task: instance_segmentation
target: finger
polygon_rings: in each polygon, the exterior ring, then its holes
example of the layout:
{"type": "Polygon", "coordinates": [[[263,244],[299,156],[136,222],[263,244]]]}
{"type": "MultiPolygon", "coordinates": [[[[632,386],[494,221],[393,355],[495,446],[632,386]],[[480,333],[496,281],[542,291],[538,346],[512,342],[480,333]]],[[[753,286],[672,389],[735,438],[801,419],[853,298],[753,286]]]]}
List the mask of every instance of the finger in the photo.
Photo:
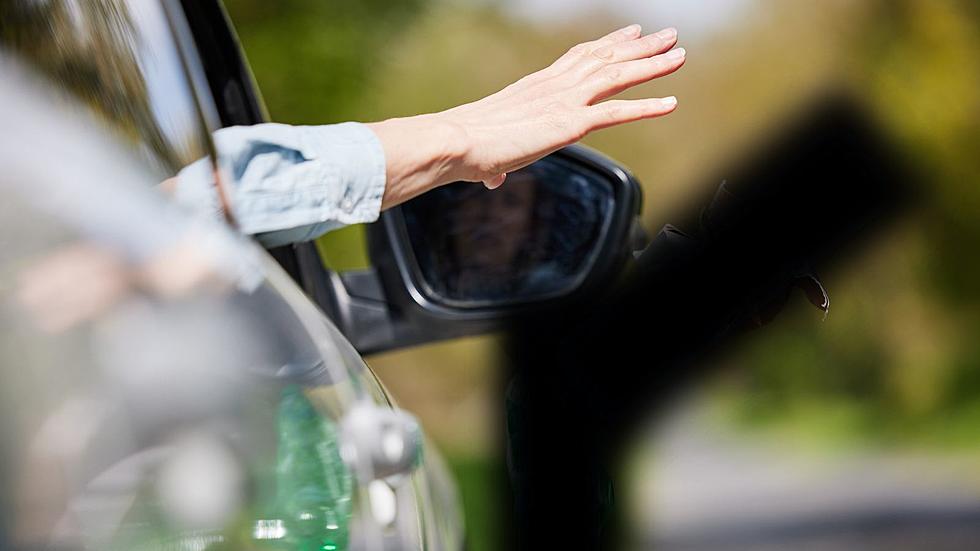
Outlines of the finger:
{"type": "Polygon", "coordinates": [[[593,49],[609,44],[622,42],[640,37],[643,28],[638,24],[631,24],[608,34],[593,41],[585,43],[593,49]]]}
{"type": "Polygon", "coordinates": [[[590,131],[596,130],[630,122],[667,115],[675,110],[677,106],[677,101],[675,97],[671,97],[634,100],[613,100],[601,103],[588,108],[590,131]]]}
{"type": "Polygon", "coordinates": [[[642,30],[641,26],[637,24],[633,24],[617,30],[593,41],[578,44],[574,46],[552,64],[551,68],[559,71],[569,67],[577,63],[582,59],[586,57],[596,50],[604,47],[636,39],[640,37],[642,30]]]}
{"type": "Polygon", "coordinates": [[[495,189],[499,187],[503,184],[507,176],[506,172],[495,176],[487,180],[484,180],[483,182],[486,188],[491,190],[495,189]]]}
{"type": "Polygon", "coordinates": [[[485,99],[491,101],[498,101],[509,97],[518,92],[548,79],[573,67],[583,59],[588,58],[592,51],[603,46],[636,39],[640,36],[642,29],[639,24],[633,24],[612,32],[596,40],[575,45],[562,56],[548,67],[524,77],[508,86],[493,96],[485,99]]]}
{"type": "Polygon", "coordinates": [[[683,66],[686,60],[686,50],[682,48],[677,48],[666,53],[648,58],[609,65],[590,76],[586,82],[575,91],[582,95],[581,99],[588,104],[603,100],[638,85],[660,77],[668,75],[676,71],[683,66]]]}
{"type": "Polygon", "coordinates": [[[651,57],[665,52],[672,48],[677,42],[677,31],[673,28],[668,28],[654,34],[648,35],[641,38],[603,46],[591,52],[593,57],[604,63],[615,63],[651,57]]]}

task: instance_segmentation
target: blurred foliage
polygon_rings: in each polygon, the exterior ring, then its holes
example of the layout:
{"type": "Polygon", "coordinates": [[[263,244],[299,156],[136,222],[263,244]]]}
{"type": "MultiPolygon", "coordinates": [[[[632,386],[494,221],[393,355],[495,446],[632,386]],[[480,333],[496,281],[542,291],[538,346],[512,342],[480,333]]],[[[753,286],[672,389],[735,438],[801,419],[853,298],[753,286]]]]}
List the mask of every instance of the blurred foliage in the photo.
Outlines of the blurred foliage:
{"type": "MultiPolygon", "coordinates": [[[[921,168],[929,187],[915,214],[840,272],[826,275],[834,304],[826,324],[805,313],[791,314],[766,329],[753,345],[729,360],[743,376],[737,387],[756,421],[783,419],[795,403],[853,404],[855,433],[867,441],[869,431],[901,433],[914,420],[924,427],[942,422],[953,408],[970,408],[980,393],[980,346],[973,337],[980,325],[980,288],[975,281],[980,269],[980,225],[975,214],[980,200],[980,94],[980,7],[968,0],[871,0],[859,3],[833,0],[816,5],[761,0],[743,22],[687,46],[690,61],[678,75],[640,87],[627,96],[676,94],[682,101],[678,112],[664,120],[602,131],[586,141],[622,161],[638,175],[646,191],[645,224],[654,231],[690,198],[718,182],[704,180],[765,139],[786,115],[806,105],[807,100],[826,88],[847,87],[872,107],[900,144],[902,153],[921,168]]],[[[615,14],[545,26],[509,17],[492,3],[289,0],[272,5],[254,0],[230,0],[227,4],[275,120],[308,123],[374,119],[442,109],[480,97],[550,62],[572,44],[598,35],[617,24],[615,14]]],[[[329,265],[344,268],[367,264],[360,229],[331,233],[318,243],[329,265]]],[[[440,364],[439,354],[422,355],[417,364],[440,364]]],[[[648,30],[670,22],[643,21],[648,30]]]]}
{"type": "Polygon", "coordinates": [[[867,253],[828,281],[834,306],[826,324],[814,324],[811,315],[799,313],[769,329],[734,361],[741,366],[738,382],[729,390],[743,421],[779,428],[805,440],[851,445],[978,446],[980,442],[980,290],[980,218],[980,93],[980,11],[973,1],[900,0],[871,2],[862,19],[868,23],[855,44],[849,78],[902,146],[903,153],[918,166],[926,187],[911,217],[881,239],[867,253]]]}
{"type": "MultiPolygon", "coordinates": [[[[866,103],[899,144],[901,154],[921,170],[927,186],[915,211],[832,274],[822,274],[833,302],[825,323],[811,309],[792,308],[724,361],[731,367],[715,389],[719,404],[744,424],[815,444],[980,446],[980,217],[980,5],[973,0],[829,0],[820,3],[758,0],[754,8],[725,29],[689,42],[681,28],[681,41],[688,51],[688,65],[676,75],[637,88],[625,97],[676,94],[681,108],[666,119],[601,131],[585,141],[630,166],[645,190],[644,223],[652,231],[670,221],[671,213],[719,182],[710,179],[770,136],[783,120],[828,88],[849,90],[866,103]]],[[[227,5],[274,120],[307,124],[382,118],[442,109],[486,95],[553,60],[572,44],[601,34],[624,22],[598,8],[596,17],[545,24],[513,19],[494,2],[318,0],[227,0],[227,5]]],[[[484,418],[496,403],[499,388],[493,372],[496,345],[492,340],[470,339],[370,359],[404,406],[417,411],[438,442],[461,458],[490,453],[494,444],[484,418]]],[[[366,265],[361,229],[331,233],[317,243],[331,267],[346,268],[366,265]]],[[[473,502],[475,466],[455,462],[462,474],[469,523],[484,531],[481,506],[473,502]]],[[[650,31],[671,21],[639,21],[650,31]]]]}
{"type": "Polygon", "coordinates": [[[508,484],[503,470],[496,457],[455,457],[451,463],[451,469],[458,485],[466,518],[467,550],[501,550],[504,538],[498,528],[502,526],[500,505],[502,495],[501,488],[508,484]]]}
{"type": "Polygon", "coordinates": [[[410,26],[427,0],[281,0],[274,2],[259,0],[228,0],[225,4],[246,51],[251,66],[260,83],[271,117],[278,122],[298,124],[319,124],[364,118],[362,96],[374,77],[384,66],[383,60],[397,34],[410,26]]]}

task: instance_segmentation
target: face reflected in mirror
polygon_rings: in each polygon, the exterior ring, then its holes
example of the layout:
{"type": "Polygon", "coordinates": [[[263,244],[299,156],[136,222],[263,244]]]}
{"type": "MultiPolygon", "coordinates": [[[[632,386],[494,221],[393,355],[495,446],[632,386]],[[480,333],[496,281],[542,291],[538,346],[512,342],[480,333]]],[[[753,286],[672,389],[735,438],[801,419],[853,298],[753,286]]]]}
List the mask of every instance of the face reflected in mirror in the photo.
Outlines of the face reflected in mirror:
{"type": "Polygon", "coordinates": [[[612,216],[613,193],[611,184],[598,174],[555,158],[548,158],[508,176],[507,183],[494,191],[479,185],[461,182],[442,187],[408,203],[402,209],[413,253],[425,286],[440,300],[459,306],[495,306],[558,296],[572,290],[587,273],[612,216]]]}
{"type": "Polygon", "coordinates": [[[481,268],[486,276],[498,275],[507,270],[522,252],[521,243],[511,237],[517,235],[529,235],[532,231],[536,190],[532,180],[525,175],[517,175],[509,184],[489,193],[480,193],[479,189],[469,190],[477,193],[460,194],[457,207],[447,213],[451,227],[455,229],[456,238],[453,242],[454,254],[467,276],[476,276],[481,268]]]}

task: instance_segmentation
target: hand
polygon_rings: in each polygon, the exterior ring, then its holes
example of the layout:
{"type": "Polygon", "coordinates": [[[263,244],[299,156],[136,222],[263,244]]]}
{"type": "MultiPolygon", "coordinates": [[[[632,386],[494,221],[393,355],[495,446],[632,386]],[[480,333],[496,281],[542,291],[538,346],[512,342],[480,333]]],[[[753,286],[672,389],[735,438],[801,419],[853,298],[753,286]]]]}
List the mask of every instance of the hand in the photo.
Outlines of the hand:
{"type": "Polygon", "coordinates": [[[677,32],[671,28],[642,37],[639,25],[632,25],[593,41],[577,45],[548,67],[525,77],[496,93],[483,99],[438,113],[385,121],[370,125],[384,146],[388,167],[388,183],[382,208],[392,206],[439,185],[459,180],[482,181],[489,189],[502,185],[507,173],[523,167],[558,149],[578,141],[592,131],[629,122],[666,115],[676,109],[677,101],[674,97],[630,100],[604,100],[634,86],[674,72],[684,64],[686,52],[683,48],[672,49],[677,41],[677,32]]]}

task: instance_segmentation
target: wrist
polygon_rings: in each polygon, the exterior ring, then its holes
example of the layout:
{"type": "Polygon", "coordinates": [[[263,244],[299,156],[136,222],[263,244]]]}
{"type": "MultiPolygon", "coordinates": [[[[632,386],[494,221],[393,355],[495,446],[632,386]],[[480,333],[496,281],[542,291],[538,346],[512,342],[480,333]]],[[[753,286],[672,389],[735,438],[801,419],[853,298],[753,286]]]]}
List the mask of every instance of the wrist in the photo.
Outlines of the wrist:
{"type": "Polygon", "coordinates": [[[470,136],[463,125],[452,120],[450,116],[443,112],[412,117],[420,128],[420,133],[432,148],[428,153],[442,160],[443,171],[434,187],[465,179],[467,174],[467,167],[466,163],[470,156],[470,136]]]}
{"type": "Polygon", "coordinates": [[[445,119],[440,113],[392,119],[366,125],[378,136],[384,150],[386,169],[386,186],[382,202],[382,209],[389,208],[434,188],[464,178],[463,165],[468,152],[468,138],[462,127],[445,119]]]}

